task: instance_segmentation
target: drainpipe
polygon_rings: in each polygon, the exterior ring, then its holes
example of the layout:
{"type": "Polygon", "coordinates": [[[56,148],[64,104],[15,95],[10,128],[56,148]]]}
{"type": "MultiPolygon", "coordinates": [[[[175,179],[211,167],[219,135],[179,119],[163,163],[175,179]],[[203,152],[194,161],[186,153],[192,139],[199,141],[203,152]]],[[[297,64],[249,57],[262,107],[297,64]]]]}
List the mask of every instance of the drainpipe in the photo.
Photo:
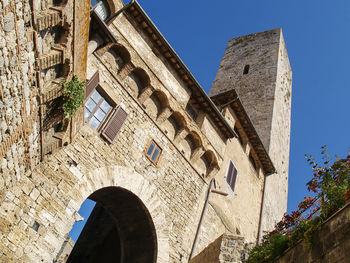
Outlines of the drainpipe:
{"type": "Polygon", "coordinates": [[[196,233],[191,250],[189,258],[189,262],[192,259],[195,248],[197,244],[199,234],[203,219],[206,212],[209,201],[210,194],[211,192],[225,196],[229,195],[228,194],[220,191],[214,190],[212,190],[213,183],[215,188],[215,181],[214,177],[210,182],[208,186],[206,198],[199,222],[196,233]]]}

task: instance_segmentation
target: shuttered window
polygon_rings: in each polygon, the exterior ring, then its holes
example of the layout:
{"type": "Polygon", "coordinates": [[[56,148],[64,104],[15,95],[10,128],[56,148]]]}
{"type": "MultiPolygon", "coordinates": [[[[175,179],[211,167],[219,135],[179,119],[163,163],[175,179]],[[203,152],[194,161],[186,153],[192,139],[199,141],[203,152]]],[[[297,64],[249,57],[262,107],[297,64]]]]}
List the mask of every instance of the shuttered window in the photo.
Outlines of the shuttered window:
{"type": "Polygon", "coordinates": [[[127,117],[127,114],[124,109],[119,106],[115,108],[116,104],[112,100],[99,84],[99,75],[98,70],[86,84],[85,94],[87,99],[85,104],[84,111],[84,117],[87,122],[96,130],[101,132],[102,137],[106,139],[109,143],[113,143],[113,142],[120,131],[127,117]]]}
{"type": "Polygon", "coordinates": [[[127,118],[127,114],[122,107],[118,106],[112,116],[107,123],[103,130],[101,134],[108,142],[113,143],[113,142],[120,131],[127,118]]]}
{"type": "Polygon", "coordinates": [[[86,84],[85,93],[85,98],[88,98],[98,85],[99,83],[99,73],[97,70],[95,73],[86,84]]]}
{"type": "Polygon", "coordinates": [[[226,180],[233,192],[235,190],[235,186],[237,177],[237,170],[232,161],[230,161],[226,176],[226,180]]]}
{"type": "Polygon", "coordinates": [[[85,104],[84,115],[85,120],[95,129],[98,130],[101,126],[103,122],[108,115],[112,108],[111,104],[107,102],[103,96],[95,89],[92,94],[86,102],[85,104]]]}

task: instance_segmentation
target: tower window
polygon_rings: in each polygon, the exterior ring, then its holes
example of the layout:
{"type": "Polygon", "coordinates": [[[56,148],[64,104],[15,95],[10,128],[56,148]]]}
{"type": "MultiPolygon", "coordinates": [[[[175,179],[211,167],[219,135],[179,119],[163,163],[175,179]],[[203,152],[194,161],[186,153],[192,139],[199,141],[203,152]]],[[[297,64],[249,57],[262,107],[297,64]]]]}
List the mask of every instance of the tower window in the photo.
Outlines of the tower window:
{"type": "Polygon", "coordinates": [[[250,66],[249,65],[245,65],[243,73],[244,75],[249,73],[250,66]]]}

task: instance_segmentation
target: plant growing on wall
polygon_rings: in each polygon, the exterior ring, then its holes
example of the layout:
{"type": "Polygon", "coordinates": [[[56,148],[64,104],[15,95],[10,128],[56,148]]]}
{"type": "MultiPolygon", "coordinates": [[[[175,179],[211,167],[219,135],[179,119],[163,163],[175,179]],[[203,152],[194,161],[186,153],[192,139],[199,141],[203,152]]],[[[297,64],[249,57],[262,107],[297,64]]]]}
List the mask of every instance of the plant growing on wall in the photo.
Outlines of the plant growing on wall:
{"type": "Polygon", "coordinates": [[[305,197],[303,201],[298,204],[298,209],[290,214],[285,214],[281,221],[277,223],[274,230],[264,236],[261,244],[253,248],[249,253],[248,263],[260,263],[273,262],[284,253],[287,248],[293,246],[301,240],[305,241],[306,245],[310,248],[312,247],[312,235],[321,227],[322,223],[326,220],[339,209],[345,205],[344,195],[350,190],[350,154],[344,159],[337,159],[333,164],[329,166],[331,159],[326,152],[327,148],[323,145],[322,152],[323,166],[318,165],[312,156],[306,155],[307,161],[312,167],[313,171],[313,178],[307,184],[309,191],[314,193],[314,197],[305,197]]]}
{"type": "Polygon", "coordinates": [[[81,82],[79,82],[78,77],[74,75],[72,79],[68,82],[64,82],[63,85],[63,101],[64,99],[63,108],[64,114],[66,118],[71,119],[74,115],[79,107],[83,106],[85,95],[84,87],[85,85],[85,81],[81,82]]]}

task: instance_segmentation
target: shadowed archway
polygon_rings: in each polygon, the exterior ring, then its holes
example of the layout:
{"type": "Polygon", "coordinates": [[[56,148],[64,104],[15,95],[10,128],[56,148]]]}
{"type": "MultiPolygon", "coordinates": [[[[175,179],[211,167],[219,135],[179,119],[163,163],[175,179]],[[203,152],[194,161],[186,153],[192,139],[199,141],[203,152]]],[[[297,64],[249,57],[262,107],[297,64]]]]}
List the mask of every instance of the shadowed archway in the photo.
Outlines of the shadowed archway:
{"type": "Polygon", "coordinates": [[[105,187],[94,192],[89,198],[97,203],[77,241],[66,263],[73,263],[114,262],[118,263],[131,262],[140,262],[149,263],[156,262],[157,254],[157,240],[155,228],[149,213],[146,207],[138,197],[129,191],[120,187],[105,187]]]}

